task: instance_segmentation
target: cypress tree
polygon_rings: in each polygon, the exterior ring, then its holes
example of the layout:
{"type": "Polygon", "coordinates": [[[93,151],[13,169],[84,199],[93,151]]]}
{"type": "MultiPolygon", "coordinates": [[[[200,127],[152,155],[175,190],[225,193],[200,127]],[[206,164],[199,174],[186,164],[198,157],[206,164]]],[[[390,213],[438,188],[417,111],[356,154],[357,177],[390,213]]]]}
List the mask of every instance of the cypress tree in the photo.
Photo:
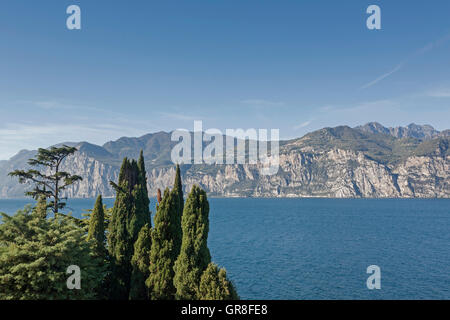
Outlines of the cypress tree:
{"type": "Polygon", "coordinates": [[[183,236],[182,241],[181,252],[175,263],[174,269],[175,271],[174,284],[177,290],[176,295],[177,299],[192,300],[197,298],[200,280],[201,276],[211,261],[211,257],[207,244],[207,240],[209,229],[209,204],[207,200],[206,192],[194,185],[186,201],[182,217],[182,232],[183,236]]]}
{"type": "Polygon", "coordinates": [[[133,160],[124,159],[120,171],[118,184],[111,182],[117,193],[109,227],[108,239],[110,255],[112,259],[111,298],[116,299],[128,299],[130,295],[132,267],[131,262],[134,252],[134,244],[138,238],[139,233],[143,226],[151,223],[150,219],[149,202],[146,183],[144,158],[141,151],[139,163],[133,160]]]}
{"type": "Polygon", "coordinates": [[[145,282],[149,275],[150,260],[151,238],[151,229],[148,224],[142,227],[137,240],[134,246],[134,254],[131,262],[132,266],[130,297],[131,300],[145,300],[149,299],[149,293],[147,288],[145,282]]]}
{"type": "Polygon", "coordinates": [[[111,183],[116,190],[116,198],[113,209],[108,234],[108,247],[111,258],[111,285],[110,299],[128,299],[130,287],[131,269],[131,260],[133,253],[133,242],[128,229],[130,218],[132,218],[133,202],[132,193],[130,187],[135,185],[137,181],[137,172],[133,170],[133,163],[126,158],[124,158],[120,171],[118,184],[111,183]]]}
{"type": "Polygon", "coordinates": [[[155,300],[167,300],[174,299],[176,290],[173,283],[174,273],[173,266],[180,252],[181,236],[181,228],[177,208],[178,201],[172,192],[167,188],[164,193],[162,200],[158,207],[154,220],[154,227],[152,231],[152,241],[150,255],[150,274],[146,283],[150,292],[151,298],[155,300]]]}
{"type": "Polygon", "coordinates": [[[214,263],[210,263],[207,268],[202,275],[200,281],[198,296],[198,300],[221,300],[221,295],[220,284],[218,276],[218,271],[219,273],[218,267],[214,263]]]}
{"type": "Polygon", "coordinates": [[[140,192],[141,190],[143,200],[142,201],[144,209],[144,220],[148,219],[148,222],[150,222],[150,218],[149,209],[150,201],[148,196],[147,179],[146,174],[145,163],[143,153],[141,149],[138,162],[139,178],[140,192]],[[145,210],[146,207],[146,212],[145,210]]]}
{"type": "Polygon", "coordinates": [[[207,268],[202,275],[200,282],[198,295],[198,299],[203,300],[235,300],[239,299],[239,298],[233,285],[227,278],[226,274],[226,270],[222,268],[219,270],[218,266],[214,263],[210,263],[207,268]]]}
{"type": "Polygon", "coordinates": [[[132,220],[133,224],[129,232],[133,235],[133,244],[137,239],[138,235],[143,226],[147,224],[151,227],[151,219],[149,207],[150,201],[148,195],[146,172],[143,154],[143,152],[141,149],[140,156],[138,162],[132,161],[133,168],[136,172],[137,176],[137,180],[134,186],[133,198],[134,202],[134,210],[132,220]]]}
{"type": "Polygon", "coordinates": [[[218,275],[221,291],[221,296],[222,300],[237,300],[240,298],[239,297],[235,288],[232,282],[228,279],[226,271],[223,267],[219,271],[218,275]]]}
{"type": "Polygon", "coordinates": [[[110,299],[127,299],[129,294],[129,286],[131,271],[130,259],[131,261],[130,242],[129,235],[127,231],[127,224],[128,212],[130,212],[129,200],[127,193],[122,192],[118,192],[114,206],[108,232],[109,253],[111,258],[111,269],[112,273],[111,280],[111,286],[110,299]]]}
{"type": "Polygon", "coordinates": [[[105,229],[105,213],[101,194],[99,195],[96,200],[93,211],[90,215],[89,221],[87,241],[91,242],[92,254],[94,257],[99,259],[100,263],[97,268],[103,272],[104,272],[104,277],[101,284],[97,289],[97,298],[102,299],[107,298],[109,294],[108,289],[111,280],[110,275],[110,267],[109,262],[110,262],[107,250],[105,246],[106,242],[105,229]]]}
{"type": "Polygon", "coordinates": [[[177,164],[176,168],[176,172],[173,191],[175,193],[178,200],[178,206],[179,206],[178,210],[180,218],[181,219],[184,207],[184,203],[183,190],[181,176],[180,170],[180,166],[177,164]]]}
{"type": "MultiPolygon", "coordinates": [[[[145,165],[143,151],[141,150],[137,164],[136,162],[137,178],[137,183],[134,190],[135,210],[134,216],[135,221],[135,225],[133,227],[137,230],[137,234],[147,223],[151,227],[150,211],[149,209],[150,203],[150,199],[148,198],[147,179],[147,174],[145,170],[145,165]]],[[[136,238],[137,236],[134,230],[132,232],[136,238]]]]}
{"type": "Polygon", "coordinates": [[[150,201],[148,195],[147,182],[143,151],[141,150],[139,159],[137,163],[132,163],[133,168],[137,173],[137,178],[136,185],[134,185],[133,196],[134,203],[133,212],[130,221],[130,233],[132,236],[132,240],[134,243],[137,239],[139,231],[147,224],[151,227],[151,219],[150,215],[149,206],[150,201]]]}
{"type": "Polygon", "coordinates": [[[102,199],[102,195],[99,195],[96,200],[93,211],[90,216],[89,223],[88,235],[87,239],[88,241],[93,240],[93,250],[96,255],[100,257],[105,258],[105,239],[106,241],[105,232],[105,227],[104,223],[105,217],[102,199]]]}

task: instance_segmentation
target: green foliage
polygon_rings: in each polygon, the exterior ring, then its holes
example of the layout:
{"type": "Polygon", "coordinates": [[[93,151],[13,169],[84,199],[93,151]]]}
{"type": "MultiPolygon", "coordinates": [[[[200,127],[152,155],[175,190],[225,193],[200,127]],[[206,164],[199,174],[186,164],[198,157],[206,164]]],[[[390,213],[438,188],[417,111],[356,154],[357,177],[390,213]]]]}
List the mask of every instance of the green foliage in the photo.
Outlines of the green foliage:
{"type": "MultiPolygon", "coordinates": [[[[143,208],[142,209],[147,217],[151,217],[150,216],[148,210],[150,203],[149,196],[148,198],[147,179],[146,174],[145,163],[143,154],[143,150],[141,150],[137,165],[138,166],[139,174],[139,178],[138,178],[142,200],[141,199],[143,208]],[[147,212],[144,212],[146,208],[147,212]]],[[[148,219],[150,223],[150,218],[148,219]]]]}
{"type": "Polygon", "coordinates": [[[99,269],[101,269],[105,272],[105,276],[102,280],[102,285],[98,288],[97,295],[100,299],[107,298],[109,294],[110,272],[110,261],[106,247],[105,224],[106,217],[105,216],[105,207],[103,204],[102,197],[100,194],[96,200],[94,207],[90,215],[89,220],[87,241],[91,241],[91,250],[93,255],[101,260],[101,265],[99,265],[99,269]]]}
{"type": "MultiPolygon", "coordinates": [[[[236,299],[237,295],[224,270],[210,263],[211,259],[207,243],[209,228],[209,206],[205,191],[194,185],[184,207],[180,167],[177,167],[173,190],[166,189],[155,216],[155,227],[151,229],[151,224],[144,159],[141,151],[139,161],[124,159],[117,184],[111,182],[117,193],[113,209],[107,209],[103,204],[102,197],[98,196],[93,210],[86,214],[89,218],[82,220],[59,214],[47,220],[47,194],[41,194],[35,209],[28,208],[12,217],[2,213],[3,222],[0,226],[0,299],[130,299],[135,300],[158,299],[236,299]],[[82,272],[82,290],[67,290],[67,268],[71,265],[78,265],[82,272]]],[[[60,202],[55,208],[61,208],[60,202]]]]}
{"type": "Polygon", "coordinates": [[[30,166],[39,168],[41,171],[35,169],[31,169],[27,171],[21,170],[16,170],[8,174],[11,176],[18,177],[20,183],[34,183],[35,187],[32,191],[26,192],[26,195],[31,196],[36,200],[40,199],[43,195],[46,198],[54,198],[51,202],[51,206],[54,213],[57,214],[59,210],[64,208],[66,204],[60,197],[61,192],[65,190],[69,186],[82,179],[80,176],[72,175],[67,172],[60,171],[60,167],[64,159],[76,152],[77,148],[65,146],[59,147],[52,147],[49,149],[44,149],[40,148],[35,158],[29,159],[28,163],[30,166]],[[51,174],[45,174],[46,170],[50,170],[51,174]]]}
{"type": "Polygon", "coordinates": [[[174,184],[174,187],[172,191],[174,193],[178,200],[178,212],[181,220],[181,218],[184,207],[184,203],[183,190],[181,176],[180,170],[180,166],[177,164],[176,168],[176,172],[174,184]]]}
{"type": "Polygon", "coordinates": [[[131,273],[131,265],[130,263],[132,255],[132,244],[127,228],[128,220],[128,216],[131,211],[131,206],[130,195],[125,192],[119,192],[116,198],[109,227],[108,238],[108,248],[111,259],[111,269],[112,273],[111,280],[111,287],[110,298],[115,299],[127,299],[129,294],[130,279],[131,273]]]}
{"type": "Polygon", "coordinates": [[[189,300],[196,299],[198,292],[200,277],[211,261],[211,257],[207,245],[207,241],[209,229],[209,204],[207,200],[206,192],[194,185],[185,203],[182,219],[182,232],[183,236],[182,241],[181,252],[175,263],[174,269],[175,271],[174,284],[177,290],[176,295],[177,299],[189,300]]]}
{"type": "MultiPolygon", "coordinates": [[[[111,219],[113,208],[109,208],[104,204],[103,203],[104,221],[104,228],[106,235],[108,231],[108,227],[111,219]]],[[[94,210],[92,209],[85,209],[84,211],[86,212],[82,213],[82,217],[84,217],[84,219],[80,219],[80,223],[82,224],[86,231],[87,233],[89,230],[90,218],[94,210]]]]}
{"type": "Polygon", "coordinates": [[[46,219],[47,218],[48,208],[48,204],[45,196],[40,196],[35,208],[33,210],[33,214],[42,218],[42,219],[46,219]]]}
{"type": "Polygon", "coordinates": [[[150,256],[150,274],[146,283],[150,291],[151,298],[155,300],[167,300],[174,299],[176,290],[173,283],[174,273],[173,266],[180,252],[181,238],[181,228],[179,215],[177,210],[178,206],[178,200],[172,192],[167,188],[164,193],[162,200],[158,207],[154,220],[154,227],[152,231],[152,242],[150,256]]]}
{"type": "Polygon", "coordinates": [[[200,281],[199,289],[197,298],[200,300],[238,300],[239,298],[235,289],[232,283],[227,279],[226,270],[222,268],[219,270],[218,266],[214,263],[210,263],[207,268],[202,275],[200,281]]]}
{"type": "Polygon", "coordinates": [[[420,144],[414,152],[414,155],[421,156],[425,156],[436,155],[444,157],[446,157],[450,155],[450,137],[443,137],[435,139],[426,141],[425,141],[420,144]]]}
{"type": "Polygon", "coordinates": [[[106,250],[105,245],[106,240],[105,233],[105,223],[104,225],[105,217],[104,208],[101,195],[99,195],[96,200],[92,213],[89,220],[89,226],[87,240],[92,240],[93,244],[93,249],[94,253],[100,257],[104,257],[106,253],[105,250],[106,250]]]}
{"type": "Polygon", "coordinates": [[[147,286],[146,287],[145,282],[149,275],[150,260],[151,238],[151,229],[148,224],[141,228],[138,238],[134,245],[134,254],[131,261],[132,269],[131,281],[130,298],[132,300],[145,300],[149,299],[149,294],[147,286]]]}
{"type": "Polygon", "coordinates": [[[219,271],[219,281],[222,294],[220,299],[225,300],[238,300],[240,299],[234,286],[232,282],[228,279],[226,271],[223,267],[219,271]]]}
{"type": "Polygon", "coordinates": [[[147,223],[150,227],[150,212],[148,207],[149,203],[146,184],[144,159],[141,153],[139,164],[134,160],[124,159],[120,171],[118,184],[111,182],[117,193],[108,230],[108,248],[112,261],[111,294],[111,298],[116,299],[128,299],[130,295],[132,266],[131,262],[134,252],[134,244],[138,237],[139,232],[147,223]]]}
{"type": "Polygon", "coordinates": [[[90,253],[91,242],[86,241],[84,230],[74,223],[74,219],[62,215],[49,219],[44,219],[40,216],[32,213],[29,207],[13,216],[1,214],[3,222],[0,226],[0,299],[24,299],[28,300],[35,299],[43,300],[64,299],[95,299],[97,289],[104,277],[104,270],[98,267],[102,262],[90,253]],[[68,290],[66,283],[68,277],[67,268],[72,265],[78,265],[81,270],[81,290],[68,290]]]}

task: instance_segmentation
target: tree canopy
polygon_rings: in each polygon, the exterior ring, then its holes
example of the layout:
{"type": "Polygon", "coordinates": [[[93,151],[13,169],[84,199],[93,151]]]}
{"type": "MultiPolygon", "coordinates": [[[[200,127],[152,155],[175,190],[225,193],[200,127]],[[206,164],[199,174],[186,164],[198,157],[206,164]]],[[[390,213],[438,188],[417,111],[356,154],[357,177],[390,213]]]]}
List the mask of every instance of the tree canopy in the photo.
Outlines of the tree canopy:
{"type": "Polygon", "coordinates": [[[197,299],[202,300],[235,300],[239,299],[236,291],[232,283],[228,279],[226,274],[226,270],[222,268],[219,270],[218,266],[214,263],[210,263],[207,268],[202,275],[200,281],[197,299]]]}
{"type": "Polygon", "coordinates": [[[71,185],[78,181],[82,180],[81,176],[71,174],[60,170],[62,164],[65,159],[76,152],[77,148],[64,145],[61,147],[52,147],[48,149],[39,148],[36,157],[28,160],[28,164],[35,169],[23,170],[16,170],[9,173],[10,176],[19,178],[19,183],[34,183],[34,189],[25,193],[28,196],[30,196],[37,200],[42,197],[54,199],[49,204],[55,214],[65,207],[66,203],[61,198],[61,192],[71,185]]]}
{"type": "Polygon", "coordinates": [[[182,217],[182,239],[181,252],[177,259],[174,267],[175,271],[174,283],[177,290],[176,294],[177,298],[186,300],[197,299],[200,277],[211,261],[211,257],[207,245],[207,241],[209,230],[209,205],[205,191],[194,185],[191,190],[187,198],[182,217]]]}
{"type": "Polygon", "coordinates": [[[148,196],[146,182],[144,160],[141,152],[139,163],[135,160],[124,159],[120,171],[118,183],[110,182],[116,191],[116,197],[108,230],[108,248],[111,259],[112,266],[111,287],[110,297],[114,299],[128,299],[130,294],[132,269],[131,261],[134,253],[134,245],[138,238],[139,233],[145,225],[151,226],[148,196]]]}
{"type": "Polygon", "coordinates": [[[0,299],[27,300],[35,299],[42,300],[85,299],[93,299],[97,298],[96,292],[104,276],[104,270],[100,268],[101,262],[91,251],[91,243],[86,240],[86,235],[83,229],[70,218],[62,215],[49,219],[44,219],[28,207],[12,216],[1,214],[3,222],[0,226],[0,299]],[[72,265],[77,265],[81,270],[81,290],[68,290],[67,285],[67,268],[72,265]]]}
{"type": "Polygon", "coordinates": [[[98,195],[93,209],[86,215],[89,219],[80,219],[56,213],[65,206],[59,193],[81,178],[60,170],[61,163],[66,157],[74,153],[77,149],[64,146],[60,148],[39,149],[37,157],[29,160],[30,166],[37,166],[41,171],[35,169],[14,171],[9,175],[19,177],[20,182],[34,182],[35,189],[27,193],[38,200],[34,208],[28,207],[12,216],[0,213],[0,299],[122,299],[140,300],[155,299],[238,299],[233,284],[227,278],[225,269],[220,269],[212,263],[207,243],[209,228],[209,204],[205,191],[196,186],[191,189],[185,205],[184,201],[180,167],[176,167],[174,187],[165,189],[163,198],[158,192],[158,205],[152,228],[144,158],[142,150],[137,161],[124,158],[117,183],[111,182],[117,193],[113,208],[107,209],[103,204],[102,196],[98,195]],[[68,287],[68,267],[80,270],[81,288],[68,287]],[[46,216],[50,207],[56,215],[51,217],[46,216]]]}

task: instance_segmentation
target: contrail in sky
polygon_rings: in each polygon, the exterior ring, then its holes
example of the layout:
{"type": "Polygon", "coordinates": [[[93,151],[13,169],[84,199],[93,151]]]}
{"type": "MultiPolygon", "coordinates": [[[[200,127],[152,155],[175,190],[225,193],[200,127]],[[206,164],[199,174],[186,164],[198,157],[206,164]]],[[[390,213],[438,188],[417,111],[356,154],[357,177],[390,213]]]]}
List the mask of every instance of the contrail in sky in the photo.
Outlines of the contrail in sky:
{"type": "Polygon", "coordinates": [[[437,40],[430,43],[416,51],[400,63],[394,68],[390,71],[380,76],[374,80],[362,86],[360,89],[366,89],[372,86],[388,77],[402,69],[404,66],[412,60],[442,45],[450,39],[450,34],[447,35],[437,40]]]}

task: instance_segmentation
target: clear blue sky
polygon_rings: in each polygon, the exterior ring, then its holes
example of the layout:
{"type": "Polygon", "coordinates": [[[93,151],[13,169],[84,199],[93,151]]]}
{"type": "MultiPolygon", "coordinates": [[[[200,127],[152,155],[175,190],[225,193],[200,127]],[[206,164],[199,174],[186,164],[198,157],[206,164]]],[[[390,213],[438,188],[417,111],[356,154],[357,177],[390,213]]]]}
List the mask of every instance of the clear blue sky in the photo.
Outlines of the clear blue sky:
{"type": "Polygon", "coordinates": [[[315,1],[187,0],[182,1],[114,0],[43,0],[37,1],[1,0],[0,8],[0,159],[6,159],[24,148],[31,149],[48,146],[61,141],[87,141],[99,144],[124,136],[136,136],[161,130],[168,131],[179,128],[193,129],[193,120],[203,120],[205,128],[279,128],[281,138],[293,138],[326,126],[347,125],[353,126],[375,120],[387,126],[405,125],[411,123],[430,124],[440,130],[450,128],[450,4],[449,0],[411,1],[319,0],[315,1]],[[66,27],[66,8],[72,4],[80,5],[82,12],[82,31],[69,31],[66,27]],[[371,4],[380,5],[382,12],[382,30],[372,31],[366,28],[366,8],[371,4]]]}

